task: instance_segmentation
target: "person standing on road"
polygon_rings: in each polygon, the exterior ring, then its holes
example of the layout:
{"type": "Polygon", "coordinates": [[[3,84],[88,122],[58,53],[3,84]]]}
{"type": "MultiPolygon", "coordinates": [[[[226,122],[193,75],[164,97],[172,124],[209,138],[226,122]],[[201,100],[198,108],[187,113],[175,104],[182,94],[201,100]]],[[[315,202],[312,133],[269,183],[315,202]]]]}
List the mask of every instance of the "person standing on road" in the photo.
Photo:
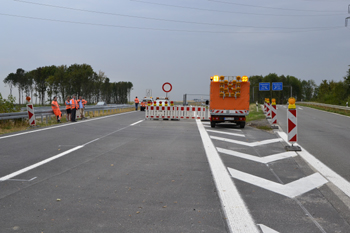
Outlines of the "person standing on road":
{"type": "Polygon", "coordinates": [[[84,99],[82,99],[82,96],[79,96],[79,99],[77,100],[79,107],[81,118],[82,119],[86,118],[84,116],[85,103],[86,105],[87,101],[84,99]]]}
{"type": "Polygon", "coordinates": [[[76,95],[72,95],[72,99],[70,100],[71,108],[71,122],[76,122],[76,110],[79,109],[78,103],[77,103],[76,99],[76,95]]]}
{"type": "Polygon", "coordinates": [[[138,108],[139,100],[137,97],[137,95],[134,101],[135,103],[135,109],[137,112],[138,108]]]}
{"type": "Polygon", "coordinates": [[[68,123],[71,119],[71,107],[70,100],[70,96],[67,96],[65,103],[66,107],[66,111],[67,115],[66,113],[66,119],[68,123]]]}
{"type": "Polygon", "coordinates": [[[54,98],[51,104],[51,106],[55,115],[56,115],[57,121],[59,124],[60,122],[60,121],[62,114],[60,110],[59,105],[57,101],[57,96],[54,96],[54,98]]]}

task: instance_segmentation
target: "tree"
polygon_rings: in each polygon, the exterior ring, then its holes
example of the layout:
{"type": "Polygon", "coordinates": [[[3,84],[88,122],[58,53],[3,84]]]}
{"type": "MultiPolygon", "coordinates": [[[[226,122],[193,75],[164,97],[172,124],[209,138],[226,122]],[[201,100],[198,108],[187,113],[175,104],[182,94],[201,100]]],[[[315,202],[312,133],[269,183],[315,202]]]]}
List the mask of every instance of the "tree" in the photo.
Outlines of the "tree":
{"type": "Polygon", "coordinates": [[[16,87],[16,78],[14,73],[10,73],[3,81],[5,84],[9,85],[10,90],[10,94],[12,97],[12,89],[15,85],[16,87]]]}

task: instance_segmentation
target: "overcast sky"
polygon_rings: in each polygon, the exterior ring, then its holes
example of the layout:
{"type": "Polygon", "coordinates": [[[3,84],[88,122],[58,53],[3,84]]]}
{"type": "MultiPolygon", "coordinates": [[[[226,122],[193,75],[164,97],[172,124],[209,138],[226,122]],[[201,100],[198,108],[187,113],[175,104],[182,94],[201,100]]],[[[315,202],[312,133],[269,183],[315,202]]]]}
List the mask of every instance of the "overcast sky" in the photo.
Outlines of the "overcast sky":
{"type": "MultiPolygon", "coordinates": [[[[170,96],[174,100],[181,100],[184,93],[208,94],[211,75],[266,75],[270,73],[281,75],[292,75],[300,79],[314,79],[318,85],[323,79],[339,81],[345,76],[350,64],[350,26],[345,28],[345,18],[350,16],[348,12],[349,1],[337,0],[168,0],[91,0],[77,1],[73,0],[47,1],[40,0],[30,1],[0,0],[0,33],[1,37],[0,50],[0,91],[6,99],[10,89],[4,85],[3,80],[8,74],[19,68],[29,71],[41,66],[78,64],[87,63],[97,72],[102,69],[112,82],[129,81],[133,83],[132,97],[145,95],[146,89],[152,89],[154,96],[163,96],[162,83],[169,82],[174,86],[170,96]]],[[[18,95],[17,88],[13,92],[18,95]]]]}

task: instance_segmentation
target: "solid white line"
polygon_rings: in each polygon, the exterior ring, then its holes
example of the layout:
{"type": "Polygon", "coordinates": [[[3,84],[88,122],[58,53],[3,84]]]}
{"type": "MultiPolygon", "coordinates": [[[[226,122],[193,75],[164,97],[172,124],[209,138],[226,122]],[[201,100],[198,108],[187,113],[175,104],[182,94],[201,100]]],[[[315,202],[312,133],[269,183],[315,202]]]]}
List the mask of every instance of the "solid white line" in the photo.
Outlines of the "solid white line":
{"type": "Polygon", "coordinates": [[[232,133],[227,132],[212,130],[207,130],[207,132],[211,132],[216,133],[229,135],[243,137],[244,137],[246,136],[242,134],[232,133]]]}
{"type": "Polygon", "coordinates": [[[306,177],[301,178],[297,180],[287,184],[282,184],[278,183],[256,176],[234,169],[228,168],[229,171],[232,177],[251,184],[273,192],[292,198],[303,194],[323,185],[328,182],[323,176],[318,173],[315,173],[306,177]]]}
{"type": "Polygon", "coordinates": [[[137,124],[142,122],[143,121],[145,120],[141,120],[139,121],[138,121],[132,124],[129,125],[132,126],[133,126],[137,124]]]}
{"type": "Polygon", "coordinates": [[[294,152],[285,152],[272,155],[263,157],[259,157],[248,154],[243,153],[235,151],[225,149],[217,147],[218,152],[241,158],[246,159],[257,162],[266,164],[272,162],[279,160],[285,159],[286,158],[290,158],[298,155],[294,152]]]}
{"type": "Polygon", "coordinates": [[[33,133],[48,130],[63,127],[67,126],[71,126],[75,124],[83,123],[92,121],[97,120],[98,120],[111,117],[118,116],[131,113],[133,112],[129,112],[125,113],[121,113],[107,116],[94,118],[95,119],[83,120],[77,122],[73,122],[65,124],[58,125],[56,126],[48,127],[41,129],[29,131],[24,132],[11,135],[0,137],[0,139],[3,139],[18,136],[33,133]]]}
{"type": "Polygon", "coordinates": [[[10,174],[0,178],[0,182],[5,180],[10,179],[21,174],[33,169],[47,163],[53,160],[57,159],[74,151],[81,149],[84,146],[78,146],[76,147],[61,153],[55,156],[49,158],[37,163],[10,174]]]}
{"type": "Polygon", "coordinates": [[[239,144],[251,147],[253,147],[268,144],[283,141],[283,139],[281,138],[271,139],[262,141],[254,142],[248,143],[250,142],[245,142],[231,139],[223,138],[222,137],[210,136],[210,138],[223,141],[232,143],[239,144]]]}
{"type": "MultiPolygon", "coordinates": [[[[348,196],[350,197],[350,183],[345,179],[327,166],[299,145],[297,143],[297,145],[301,147],[302,151],[296,153],[300,156],[308,163],[327,179],[331,182],[341,190],[348,196]]],[[[278,132],[278,133],[283,140],[290,145],[288,141],[287,134],[284,132],[278,132]]]]}
{"type": "Polygon", "coordinates": [[[245,204],[232,180],[229,175],[223,163],[212,142],[202,124],[200,120],[196,120],[197,124],[203,143],[203,144],[216,186],[221,202],[224,213],[226,217],[227,223],[231,233],[239,232],[254,233],[259,232],[245,204]]]}

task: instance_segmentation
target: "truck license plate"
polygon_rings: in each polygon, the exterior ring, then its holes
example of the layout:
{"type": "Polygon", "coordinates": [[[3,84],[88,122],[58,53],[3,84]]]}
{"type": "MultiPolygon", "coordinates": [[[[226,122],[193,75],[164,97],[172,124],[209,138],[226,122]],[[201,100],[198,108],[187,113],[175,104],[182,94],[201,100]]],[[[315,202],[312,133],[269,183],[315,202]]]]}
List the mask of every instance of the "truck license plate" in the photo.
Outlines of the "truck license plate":
{"type": "Polygon", "coordinates": [[[226,117],[223,119],[228,120],[235,120],[235,118],[233,117],[226,117]]]}

